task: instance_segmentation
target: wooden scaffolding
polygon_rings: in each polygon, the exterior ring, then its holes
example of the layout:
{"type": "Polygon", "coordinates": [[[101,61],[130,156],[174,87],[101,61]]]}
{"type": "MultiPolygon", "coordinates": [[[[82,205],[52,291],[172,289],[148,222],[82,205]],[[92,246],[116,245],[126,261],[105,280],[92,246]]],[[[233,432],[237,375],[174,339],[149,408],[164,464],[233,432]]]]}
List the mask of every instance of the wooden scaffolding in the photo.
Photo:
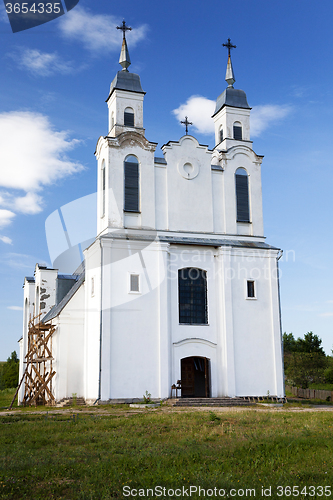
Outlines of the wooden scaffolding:
{"type": "Polygon", "coordinates": [[[49,323],[47,324],[40,323],[40,315],[29,319],[28,342],[26,360],[26,367],[20,385],[25,379],[25,391],[23,401],[23,405],[51,405],[55,403],[55,399],[52,392],[52,380],[56,372],[53,369],[52,342],[52,336],[56,327],[49,323]]]}

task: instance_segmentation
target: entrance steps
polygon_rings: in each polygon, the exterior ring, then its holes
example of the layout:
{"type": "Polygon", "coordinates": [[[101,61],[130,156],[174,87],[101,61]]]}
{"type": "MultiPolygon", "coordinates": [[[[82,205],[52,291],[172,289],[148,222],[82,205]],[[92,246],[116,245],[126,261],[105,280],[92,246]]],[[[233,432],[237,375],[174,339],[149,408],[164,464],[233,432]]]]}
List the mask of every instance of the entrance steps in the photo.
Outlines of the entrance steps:
{"type": "Polygon", "coordinates": [[[218,398],[181,398],[176,400],[173,406],[180,407],[191,407],[213,406],[217,407],[240,406],[245,406],[254,405],[258,402],[258,398],[242,397],[222,397],[218,398]]]}
{"type": "Polygon", "coordinates": [[[83,397],[79,397],[75,398],[71,397],[70,398],[64,399],[55,406],[63,408],[64,407],[69,407],[74,405],[79,406],[84,406],[85,404],[85,400],[83,397]]]}

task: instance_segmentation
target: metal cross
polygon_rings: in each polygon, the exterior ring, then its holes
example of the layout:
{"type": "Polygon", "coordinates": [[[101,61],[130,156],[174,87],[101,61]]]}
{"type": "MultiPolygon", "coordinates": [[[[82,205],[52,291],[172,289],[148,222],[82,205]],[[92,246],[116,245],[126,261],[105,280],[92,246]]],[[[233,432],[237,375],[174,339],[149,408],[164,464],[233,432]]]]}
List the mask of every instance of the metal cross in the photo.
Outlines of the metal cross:
{"type": "Polygon", "coordinates": [[[186,115],[185,117],[185,121],[181,121],[180,123],[185,125],[186,129],[186,135],[188,135],[188,125],[192,125],[193,123],[188,121],[188,117],[186,115]]]}
{"type": "Polygon", "coordinates": [[[228,49],[228,56],[230,56],[230,51],[232,48],[236,48],[236,45],[232,45],[231,40],[232,39],[228,38],[228,43],[223,43],[223,45],[222,43],[223,47],[227,47],[228,49]]]}
{"type": "Polygon", "coordinates": [[[123,26],[117,26],[116,28],[119,30],[123,31],[123,38],[125,41],[125,35],[126,31],[130,31],[133,29],[130,27],[126,26],[126,24],[125,20],[123,20],[122,25],[123,26]]]}

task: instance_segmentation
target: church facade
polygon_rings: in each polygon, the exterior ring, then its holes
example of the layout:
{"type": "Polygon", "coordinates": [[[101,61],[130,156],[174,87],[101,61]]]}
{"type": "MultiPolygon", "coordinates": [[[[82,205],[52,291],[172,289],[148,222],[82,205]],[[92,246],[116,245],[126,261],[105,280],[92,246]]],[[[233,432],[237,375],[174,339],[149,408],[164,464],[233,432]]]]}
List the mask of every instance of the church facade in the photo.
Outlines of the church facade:
{"type": "MultiPolygon", "coordinates": [[[[38,316],[43,325],[54,325],[52,340],[52,365],[55,373],[51,388],[55,401],[77,394],[88,402],[141,398],[147,390],[153,398],[170,398],[172,385],[180,381],[182,397],[263,396],[268,394],[283,397],[284,391],[279,300],[278,261],[281,251],[265,242],[263,226],[261,175],[262,158],[253,151],[250,135],[250,111],[245,92],[234,88],[234,76],[229,52],[226,80],[229,85],[217,99],[213,117],[215,128],[215,147],[211,150],[186,133],[179,141],[171,141],[162,146],[163,157],[156,157],[156,144],[146,139],[143,124],[143,107],[144,95],[139,76],[128,71],[130,61],[124,32],[120,63],[122,67],[113,80],[107,101],[109,117],[108,135],[99,138],[96,149],[97,167],[97,237],[84,252],[84,262],[73,275],[63,275],[57,270],[36,265],[34,277],[24,279],[24,323],[21,344],[21,377],[25,369],[25,358],[28,349],[29,315],[38,316]]],[[[19,393],[19,400],[23,403],[26,392],[24,380],[19,393]]]]}

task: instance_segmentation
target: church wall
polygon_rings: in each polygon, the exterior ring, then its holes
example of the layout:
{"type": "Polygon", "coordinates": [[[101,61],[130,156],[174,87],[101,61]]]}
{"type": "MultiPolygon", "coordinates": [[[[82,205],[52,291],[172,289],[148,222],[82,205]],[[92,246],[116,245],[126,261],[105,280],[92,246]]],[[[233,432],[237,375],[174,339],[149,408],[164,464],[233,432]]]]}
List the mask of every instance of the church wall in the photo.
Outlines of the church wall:
{"type": "Polygon", "coordinates": [[[34,314],[37,315],[41,313],[40,320],[49,312],[56,302],[56,283],[58,272],[58,270],[54,269],[45,269],[41,267],[40,268],[37,263],[35,270],[35,307],[34,314]]]}
{"type": "MultiPolygon", "coordinates": [[[[27,353],[28,339],[29,318],[33,318],[34,312],[35,290],[35,282],[30,282],[25,279],[24,286],[23,309],[23,325],[22,338],[20,341],[20,357],[19,376],[19,380],[21,380],[24,371],[26,367],[25,361],[25,357],[27,353]]],[[[25,390],[23,383],[19,390],[18,396],[18,400],[20,403],[23,399],[25,390]]]]}
{"type": "Polygon", "coordinates": [[[211,170],[212,188],[213,214],[213,231],[216,233],[225,233],[225,227],[226,222],[225,219],[224,196],[224,176],[223,171],[217,171],[211,170]]]}
{"type": "MultiPolygon", "coordinates": [[[[133,108],[134,113],[134,126],[137,128],[143,128],[143,104],[144,94],[137,94],[133,92],[129,92],[123,91],[116,89],[113,93],[111,97],[108,102],[109,112],[109,129],[110,135],[114,136],[115,134],[120,133],[124,131],[124,112],[127,107],[133,108]],[[114,120],[115,130],[112,130],[112,113],[114,113],[114,120]],[[117,125],[122,127],[120,130],[117,130],[117,125]]],[[[131,130],[128,126],[125,130],[131,130]]]]}
{"type": "Polygon", "coordinates": [[[237,396],[250,395],[257,396],[270,394],[279,396],[283,396],[282,379],[281,351],[276,353],[276,348],[280,340],[278,302],[276,297],[272,298],[271,288],[277,288],[275,268],[276,256],[277,252],[258,252],[254,253],[250,250],[234,251],[231,254],[229,278],[231,286],[232,299],[235,372],[235,390],[237,396]],[[256,299],[247,299],[247,279],[255,279],[256,299]]]}
{"type": "Polygon", "coordinates": [[[84,251],[85,259],[85,288],[84,329],[84,374],[83,378],[84,388],[84,397],[93,404],[99,396],[100,339],[101,301],[101,264],[102,260],[101,244],[98,238],[88,249],[84,251]]]}
{"type": "MultiPolygon", "coordinates": [[[[101,166],[104,158],[107,166],[106,195],[106,217],[102,219],[100,214],[98,222],[99,233],[108,228],[117,227],[132,227],[155,228],[155,194],[154,163],[154,152],[141,147],[139,143],[129,135],[119,147],[109,147],[107,141],[99,148],[98,157],[98,165],[99,175],[101,175],[101,166]],[[124,160],[128,155],[132,155],[136,156],[139,162],[140,196],[140,213],[134,213],[124,212],[124,160]]],[[[98,197],[99,208],[101,205],[101,191],[98,197]]],[[[98,184],[101,185],[101,179],[98,184]]]]}
{"type": "Polygon", "coordinates": [[[197,140],[191,136],[185,136],[180,139],[179,143],[171,143],[162,147],[167,163],[167,182],[168,204],[168,229],[172,231],[186,231],[213,232],[213,227],[212,187],[211,180],[211,154],[206,147],[199,146],[197,140]]]}
{"type": "Polygon", "coordinates": [[[260,160],[254,157],[254,153],[246,147],[236,147],[226,154],[224,176],[225,209],[226,219],[226,230],[227,234],[235,234],[259,236],[263,236],[262,192],[261,185],[261,173],[260,160]],[[248,174],[250,217],[251,223],[237,223],[236,202],[235,171],[240,167],[244,168],[248,174]]]}
{"type": "Polygon", "coordinates": [[[167,186],[167,165],[155,165],[155,201],[155,211],[156,229],[161,230],[168,230],[168,209],[167,186]]]}
{"type": "Polygon", "coordinates": [[[61,312],[58,317],[51,321],[56,325],[56,330],[53,335],[52,344],[53,358],[54,356],[53,368],[56,372],[54,380],[54,393],[56,400],[72,397],[74,393],[79,397],[84,396],[84,365],[83,361],[84,357],[84,317],[82,313],[84,309],[84,283],[64,308],[61,312]]]}
{"type": "Polygon", "coordinates": [[[147,389],[155,397],[160,397],[160,378],[159,368],[160,362],[160,326],[159,317],[160,313],[159,288],[160,282],[164,280],[164,276],[160,271],[160,247],[157,243],[141,242],[126,240],[110,240],[105,244],[103,262],[103,316],[102,357],[102,383],[101,400],[124,398],[141,398],[147,389]],[[140,292],[130,292],[130,274],[139,274],[140,292]]]}
{"type": "Polygon", "coordinates": [[[218,338],[218,329],[216,312],[219,292],[217,282],[215,251],[214,247],[207,247],[181,246],[171,245],[170,250],[169,281],[170,293],[171,327],[172,357],[172,383],[176,383],[180,378],[180,363],[182,358],[193,356],[200,356],[210,358],[211,366],[211,390],[212,396],[217,396],[219,392],[218,381],[218,372],[221,368],[217,365],[219,345],[218,338]],[[207,289],[208,321],[208,325],[187,325],[179,323],[178,275],[178,269],[192,267],[205,270],[207,274],[207,289]]]}

